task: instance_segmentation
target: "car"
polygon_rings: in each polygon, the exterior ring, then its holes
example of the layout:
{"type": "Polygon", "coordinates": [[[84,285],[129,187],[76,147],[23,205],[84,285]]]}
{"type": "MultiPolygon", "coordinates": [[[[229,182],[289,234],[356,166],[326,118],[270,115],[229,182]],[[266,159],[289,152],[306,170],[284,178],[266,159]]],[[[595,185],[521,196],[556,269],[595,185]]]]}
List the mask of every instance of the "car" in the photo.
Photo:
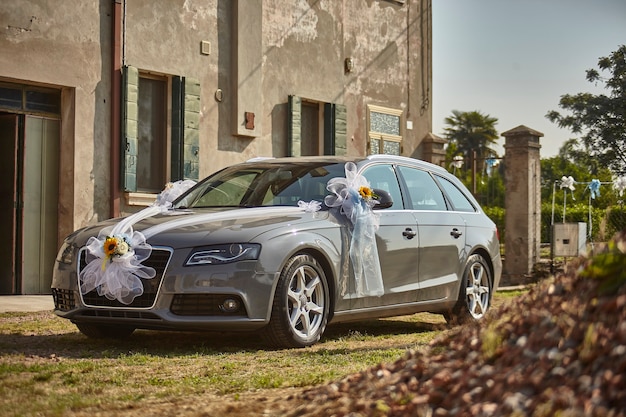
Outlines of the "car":
{"type": "Polygon", "coordinates": [[[94,338],[124,338],[138,329],[201,331],[254,331],[273,346],[289,348],[308,347],[320,341],[328,324],[428,312],[443,314],[450,323],[481,319],[487,312],[502,271],[498,230],[463,184],[444,168],[408,157],[373,155],[365,157],[316,156],[312,157],[258,158],[224,168],[199,182],[179,181],[168,185],[151,206],[124,218],[112,219],[77,230],[64,240],[54,266],[52,288],[56,315],[71,320],[84,335],[94,338]]]}

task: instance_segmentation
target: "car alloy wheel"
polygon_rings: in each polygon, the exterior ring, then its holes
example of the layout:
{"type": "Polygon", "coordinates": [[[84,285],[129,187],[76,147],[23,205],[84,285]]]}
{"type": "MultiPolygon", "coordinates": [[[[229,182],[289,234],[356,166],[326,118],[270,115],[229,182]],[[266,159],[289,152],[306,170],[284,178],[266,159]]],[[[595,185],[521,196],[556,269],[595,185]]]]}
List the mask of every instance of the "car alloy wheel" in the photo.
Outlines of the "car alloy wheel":
{"type": "Polygon", "coordinates": [[[491,273],[487,263],[483,257],[477,253],[469,257],[462,278],[457,302],[453,308],[449,311],[444,313],[447,322],[453,324],[460,324],[466,322],[471,319],[477,320],[482,318],[486,313],[490,305],[491,297],[491,286],[492,284],[491,273]]]}
{"type": "Polygon", "coordinates": [[[485,315],[489,307],[490,299],[490,283],[489,270],[482,257],[478,255],[474,255],[469,259],[476,258],[471,261],[466,270],[466,276],[464,279],[466,286],[465,290],[467,307],[470,315],[475,319],[480,319],[485,315]]]}
{"type": "Polygon", "coordinates": [[[270,323],[266,337],[272,344],[283,347],[303,347],[312,345],[320,339],[325,329],[328,317],[329,303],[329,295],[327,281],[323,269],[312,256],[305,254],[297,254],[288,261],[281,274],[275,295],[270,323]]]}

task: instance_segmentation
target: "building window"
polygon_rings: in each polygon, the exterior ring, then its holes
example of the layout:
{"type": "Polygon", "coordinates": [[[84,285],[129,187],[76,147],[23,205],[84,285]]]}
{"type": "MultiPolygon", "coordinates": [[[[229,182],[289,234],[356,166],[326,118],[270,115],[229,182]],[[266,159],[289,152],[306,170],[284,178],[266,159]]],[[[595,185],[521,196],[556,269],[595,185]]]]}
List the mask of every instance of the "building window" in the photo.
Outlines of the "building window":
{"type": "Polygon", "coordinates": [[[60,90],[47,88],[7,83],[0,83],[0,110],[8,110],[12,112],[51,115],[59,115],[61,111],[61,95],[60,90]]]}
{"type": "Polygon", "coordinates": [[[368,105],[368,154],[380,154],[401,155],[402,151],[402,111],[373,105],[368,105]]]}
{"type": "Polygon", "coordinates": [[[155,193],[161,191],[167,182],[184,179],[199,180],[199,133],[200,111],[200,84],[198,80],[180,76],[158,76],[142,73],[136,68],[127,65],[123,71],[122,145],[123,163],[122,187],[127,193],[155,193]]]}
{"type": "Polygon", "coordinates": [[[138,88],[138,111],[137,130],[138,150],[136,174],[137,184],[137,191],[153,192],[162,190],[169,176],[168,167],[166,163],[168,143],[167,126],[167,79],[147,77],[140,74],[138,88]]]}
{"type": "Polygon", "coordinates": [[[288,129],[287,140],[288,144],[287,155],[292,156],[319,155],[346,155],[347,114],[345,105],[334,103],[327,103],[305,99],[298,96],[288,96],[288,129]]]}
{"type": "Polygon", "coordinates": [[[323,129],[323,121],[320,117],[320,113],[323,113],[323,106],[320,112],[320,103],[302,100],[302,111],[301,152],[301,156],[319,155],[323,154],[323,138],[320,138],[320,126],[321,124],[323,129]]]}

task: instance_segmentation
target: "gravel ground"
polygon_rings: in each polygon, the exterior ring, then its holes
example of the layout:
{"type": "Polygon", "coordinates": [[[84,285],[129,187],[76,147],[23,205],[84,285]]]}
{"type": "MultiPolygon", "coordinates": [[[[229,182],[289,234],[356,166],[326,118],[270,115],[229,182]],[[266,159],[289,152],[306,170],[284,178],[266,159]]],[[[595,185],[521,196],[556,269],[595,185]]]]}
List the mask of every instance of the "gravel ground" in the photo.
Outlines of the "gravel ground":
{"type": "Polygon", "coordinates": [[[266,392],[243,394],[239,398],[205,397],[173,403],[159,404],[139,410],[114,410],[111,414],[164,416],[173,414],[188,416],[286,416],[290,417],[345,416],[531,416],[535,417],[626,416],[626,284],[626,230],[615,241],[613,258],[571,261],[566,272],[545,280],[514,301],[492,310],[486,319],[479,323],[463,325],[434,341],[427,351],[406,353],[404,357],[390,365],[379,365],[330,384],[306,390],[298,389],[270,390],[266,392]],[[606,287],[607,282],[618,285],[606,287]]]}

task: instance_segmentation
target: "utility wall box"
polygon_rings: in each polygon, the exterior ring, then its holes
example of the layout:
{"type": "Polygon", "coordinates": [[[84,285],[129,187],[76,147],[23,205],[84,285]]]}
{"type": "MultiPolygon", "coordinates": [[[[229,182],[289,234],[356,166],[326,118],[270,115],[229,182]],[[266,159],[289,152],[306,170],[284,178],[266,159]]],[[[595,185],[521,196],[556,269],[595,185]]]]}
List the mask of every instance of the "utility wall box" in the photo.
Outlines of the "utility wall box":
{"type": "Polygon", "coordinates": [[[586,245],[587,225],[583,222],[577,223],[561,223],[553,225],[553,256],[571,257],[575,257],[586,254],[586,245]]]}

